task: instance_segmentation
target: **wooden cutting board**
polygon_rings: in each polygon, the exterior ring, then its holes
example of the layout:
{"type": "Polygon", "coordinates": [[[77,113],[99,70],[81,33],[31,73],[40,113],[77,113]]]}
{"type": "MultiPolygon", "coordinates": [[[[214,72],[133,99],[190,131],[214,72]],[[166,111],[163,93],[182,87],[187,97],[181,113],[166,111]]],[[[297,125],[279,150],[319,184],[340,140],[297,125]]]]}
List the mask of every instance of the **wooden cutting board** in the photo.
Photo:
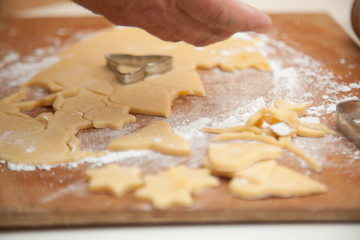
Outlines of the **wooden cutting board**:
{"type": "MultiPolygon", "coordinates": [[[[154,210],[149,206],[135,199],[132,192],[119,199],[106,194],[95,194],[88,192],[85,171],[88,165],[82,164],[75,168],[57,167],[50,170],[20,171],[10,171],[6,164],[0,164],[0,228],[38,226],[56,226],[114,224],[125,224],[203,222],[253,222],[276,221],[360,221],[360,159],[351,160],[351,157],[344,157],[339,150],[339,154],[326,155],[326,161],[332,161],[334,167],[327,167],[319,174],[311,174],[312,177],[326,184],[329,189],[328,193],[309,197],[282,199],[276,198],[254,201],[245,201],[232,197],[227,187],[228,180],[222,179],[220,187],[208,190],[195,198],[194,205],[188,208],[176,207],[164,211],[154,210]]],[[[273,14],[273,28],[268,34],[271,38],[281,40],[291,47],[312,57],[334,73],[334,80],[344,83],[360,82],[360,50],[334,21],[329,16],[322,14],[300,15],[273,14]],[[346,60],[346,65],[340,63],[346,60]]],[[[63,19],[0,19],[0,60],[10,51],[17,52],[23,57],[33,54],[35,49],[46,47],[52,44],[63,45],[76,41],[76,34],[87,33],[112,25],[100,18],[65,18],[63,19]]],[[[224,76],[236,78],[242,72],[224,73],[218,70],[199,70],[207,92],[207,98],[187,97],[176,100],[173,105],[174,117],[179,109],[191,109],[196,104],[202,104],[209,109],[209,117],[214,106],[209,106],[206,100],[214,97],[214,86],[225,85],[228,81],[224,76]]],[[[7,79],[3,77],[0,80],[0,99],[19,89],[6,83],[7,79]]],[[[347,146],[347,150],[356,153],[356,148],[337,132],[339,140],[336,144],[347,146]]],[[[333,113],[324,116],[326,124],[336,131],[336,119],[333,113]]],[[[360,98],[360,89],[352,89],[345,94],[360,98]]],[[[151,117],[138,115],[137,120],[145,125],[151,117]]],[[[82,140],[91,134],[94,130],[87,130],[82,133],[82,140]]],[[[101,140],[89,137],[86,141],[95,144],[101,140]]],[[[237,95],[245,94],[238,88],[233,88],[237,95]]],[[[191,157],[183,162],[192,161],[191,157]]],[[[314,88],[313,92],[322,90],[314,88]]],[[[157,164],[153,162],[143,164],[157,164]]],[[[322,99],[314,99],[315,102],[322,99]]],[[[322,147],[319,151],[325,151],[322,147]]]]}

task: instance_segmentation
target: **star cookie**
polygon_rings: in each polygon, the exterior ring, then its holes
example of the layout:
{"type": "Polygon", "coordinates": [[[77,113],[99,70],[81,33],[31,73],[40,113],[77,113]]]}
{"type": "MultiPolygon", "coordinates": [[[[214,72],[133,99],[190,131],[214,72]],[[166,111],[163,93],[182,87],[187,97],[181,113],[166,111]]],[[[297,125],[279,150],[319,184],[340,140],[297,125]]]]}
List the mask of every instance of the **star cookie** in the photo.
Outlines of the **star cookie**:
{"type": "Polygon", "coordinates": [[[109,192],[118,197],[123,195],[127,192],[135,189],[139,187],[143,184],[141,177],[141,170],[137,168],[133,167],[131,168],[127,168],[121,167],[115,164],[111,164],[101,169],[92,169],[86,171],[86,176],[89,180],[89,189],[94,192],[103,191],[109,192]]]}
{"type": "Polygon", "coordinates": [[[196,193],[205,188],[217,186],[219,183],[217,178],[211,176],[209,170],[205,169],[191,169],[184,166],[169,168],[166,172],[162,172],[155,175],[148,175],[144,177],[145,185],[136,192],[136,195],[139,199],[151,201],[156,209],[165,209],[174,206],[190,206],[193,202],[192,194],[196,193]]]}

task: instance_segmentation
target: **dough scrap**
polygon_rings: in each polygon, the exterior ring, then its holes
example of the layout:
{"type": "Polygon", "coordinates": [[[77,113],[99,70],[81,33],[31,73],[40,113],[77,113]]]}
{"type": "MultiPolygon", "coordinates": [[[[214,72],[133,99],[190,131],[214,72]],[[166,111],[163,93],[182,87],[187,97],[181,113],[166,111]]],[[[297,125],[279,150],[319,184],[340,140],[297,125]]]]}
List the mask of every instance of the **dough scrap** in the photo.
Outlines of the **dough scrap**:
{"type": "Polygon", "coordinates": [[[89,181],[89,187],[90,191],[95,192],[104,191],[109,192],[114,195],[118,197],[123,196],[127,191],[133,190],[142,186],[143,182],[141,178],[141,170],[135,167],[127,168],[121,167],[116,164],[110,164],[105,167],[100,169],[91,169],[86,171],[86,176],[89,181]]]}
{"type": "Polygon", "coordinates": [[[272,158],[278,158],[282,156],[282,148],[268,144],[260,143],[238,143],[230,144],[214,143],[210,143],[208,151],[208,160],[211,167],[212,168],[218,171],[227,172],[231,171],[234,172],[242,170],[252,165],[256,162],[262,160],[272,158]]]}
{"type": "Polygon", "coordinates": [[[119,138],[113,141],[109,145],[109,150],[116,151],[131,150],[151,150],[159,152],[164,154],[180,156],[189,156],[191,153],[191,147],[189,143],[182,137],[172,132],[172,129],[169,123],[162,121],[157,121],[147,126],[142,129],[137,133],[131,135],[127,135],[119,138]]]}
{"type": "Polygon", "coordinates": [[[286,167],[278,165],[274,159],[260,162],[249,168],[238,172],[234,175],[236,175],[231,181],[229,185],[231,192],[237,197],[248,200],[253,200],[260,199],[272,196],[279,197],[297,197],[315,194],[324,193],[327,191],[327,187],[323,184],[302,175],[286,167]]]}
{"type": "Polygon", "coordinates": [[[281,149],[284,148],[301,158],[314,170],[320,172],[321,170],[321,164],[314,158],[309,155],[302,149],[291,142],[291,138],[298,136],[317,137],[321,137],[327,134],[333,134],[335,133],[322,124],[312,124],[300,122],[300,117],[308,113],[306,110],[312,103],[296,104],[292,104],[284,100],[274,100],[275,107],[266,107],[260,110],[256,113],[247,121],[245,125],[224,129],[217,129],[203,128],[204,132],[217,133],[221,133],[214,138],[215,141],[240,140],[253,140],[265,143],[262,147],[248,147],[249,143],[235,143],[229,144],[221,143],[213,143],[209,145],[208,156],[204,158],[203,165],[209,169],[213,174],[224,177],[231,178],[229,186],[232,193],[238,197],[249,200],[261,199],[273,196],[278,197],[296,197],[322,193],[327,192],[327,187],[323,184],[306,177],[288,168],[278,165],[275,159],[281,156],[281,149]],[[264,150],[269,146],[280,149],[279,153],[264,150]]]}
{"type": "Polygon", "coordinates": [[[205,169],[191,169],[183,166],[169,168],[166,172],[161,172],[155,175],[146,175],[144,178],[145,185],[143,187],[136,191],[136,197],[142,200],[151,201],[156,209],[165,209],[174,206],[190,206],[193,202],[192,194],[199,193],[202,189],[212,187],[218,186],[219,183],[217,179],[211,176],[209,170],[205,169]]]}
{"type": "Polygon", "coordinates": [[[307,108],[311,106],[312,104],[312,102],[307,102],[299,104],[293,104],[283,99],[278,99],[273,101],[275,106],[276,107],[280,109],[293,111],[297,113],[299,117],[306,115],[307,115],[307,108]]]}
{"type": "Polygon", "coordinates": [[[291,152],[305,161],[313,170],[317,171],[321,171],[321,164],[314,158],[308,155],[308,153],[299,147],[292,143],[289,137],[282,137],[277,140],[275,137],[267,135],[259,135],[252,132],[244,132],[237,133],[229,132],[221,133],[213,139],[216,141],[239,140],[254,140],[285,148],[291,152]]]}
{"type": "Polygon", "coordinates": [[[255,140],[283,147],[287,149],[305,161],[313,171],[321,172],[321,164],[314,158],[310,156],[303,150],[290,141],[292,137],[300,136],[305,137],[322,137],[328,134],[336,134],[331,130],[321,124],[312,124],[301,122],[299,117],[307,114],[307,108],[310,106],[311,102],[300,104],[293,104],[281,99],[274,102],[275,107],[265,107],[257,112],[247,121],[245,125],[230,128],[222,129],[203,128],[203,131],[211,133],[221,133],[213,139],[216,141],[233,140],[241,139],[242,140],[255,140]],[[287,128],[283,131],[275,128],[280,126],[287,128]]]}
{"type": "MultiPolygon", "coordinates": [[[[173,100],[181,96],[190,95],[205,96],[205,91],[196,69],[200,67],[207,68],[219,67],[224,70],[231,71],[236,69],[251,68],[267,71],[271,70],[267,60],[260,53],[254,41],[246,41],[238,39],[231,39],[206,47],[198,48],[182,42],[176,43],[164,42],[139,29],[131,28],[125,28],[119,29],[114,28],[105,30],[100,34],[89,39],[74,44],[58,54],[60,61],[49,68],[37,74],[17,92],[5,98],[0,101],[0,121],[8,123],[0,125],[0,157],[8,162],[27,164],[54,164],[77,161],[86,156],[97,156],[104,153],[92,153],[79,150],[80,142],[76,137],[76,133],[81,129],[94,127],[120,129],[126,124],[135,122],[135,117],[129,113],[149,114],[169,117],[171,113],[171,105],[173,100]],[[114,73],[106,68],[105,55],[111,53],[115,53],[139,55],[169,55],[173,57],[173,69],[163,74],[150,76],[143,81],[129,85],[123,85],[118,82],[114,73]],[[25,101],[26,89],[31,86],[42,87],[49,91],[49,95],[40,99],[25,101]],[[21,111],[31,111],[37,107],[53,107],[56,113],[47,113],[31,119],[21,111]],[[255,49],[251,53],[245,49],[255,49]],[[21,130],[30,134],[21,134],[21,130]]],[[[175,154],[186,154],[180,151],[175,154]]]]}
{"type": "Polygon", "coordinates": [[[276,102],[276,107],[265,107],[261,109],[252,116],[243,126],[239,126],[228,128],[221,129],[217,128],[208,128],[204,127],[203,131],[211,133],[218,133],[232,132],[253,131],[258,128],[263,129],[263,132],[270,132],[265,129],[270,125],[273,125],[282,122],[286,123],[289,127],[293,128],[295,133],[299,136],[299,127],[313,128],[312,130],[316,131],[316,130],[325,132],[323,134],[334,134],[334,132],[329,129],[325,126],[320,124],[310,124],[304,123],[300,121],[299,117],[306,114],[306,108],[310,107],[310,102],[307,103],[294,105],[286,101],[281,99],[282,100],[274,100],[274,105],[276,102]]]}

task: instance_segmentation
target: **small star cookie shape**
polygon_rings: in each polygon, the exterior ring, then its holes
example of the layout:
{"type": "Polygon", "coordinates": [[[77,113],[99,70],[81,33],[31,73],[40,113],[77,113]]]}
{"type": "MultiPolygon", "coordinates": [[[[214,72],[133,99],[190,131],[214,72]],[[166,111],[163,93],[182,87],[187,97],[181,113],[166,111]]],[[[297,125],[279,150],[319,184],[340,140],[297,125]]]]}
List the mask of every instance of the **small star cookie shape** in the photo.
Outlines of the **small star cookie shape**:
{"type": "Polygon", "coordinates": [[[109,150],[115,151],[132,150],[151,150],[159,152],[165,154],[169,155],[182,156],[189,156],[191,153],[191,147],[189,143],[182,137],[172,132],[171,124],[163,121],[157,121],[147,126],[142,129],[137,133],[121,137],[113,141],[109,145],[109,150]]]}
{"type": "MultiPolygon", "coordinates": [[[[202,189],[207,188],[214,187],[219,185],[219,180],[216,178],[211,176],[210,172],[208,169],[202,168],[194,169],[183,166],[179,166],[174,169],[178,172],[177,173],[180,177],[185,178],[189,180],[188,184],[191,185],[192,191],[193,194],[197,194],[201,192],[202,189]]],[[[173,168],[172,171],[174,171],[174,170],[173,168]]]]}
{"type": "Polygon", "coordinates": [[[94,192],[103,191],[109,192],[116,196],[120,197],[130,190],[133,190],[139,187],[143,184],[141,177],[141,170],[135,167],[127,168],[121,167],[115,164],[110,164],[105,167],[100,169],[91,169],[86,171],[86,176],[89,180],[89,189],[94,192]]]}
{"type": "Polygon", "coordinates": [[[174,206],[190,206],[193,202],[192,194],[199,193],[202,189],[212,187],[218,186],[219,182],[217,178],[211,176],[209,170],[205,169],[193,169],[183,166],[169,168],[166,172],[162,172],[155,175],[148,175],[144,177],[144,186],[136,192],[136,197],[142,200],[146,200],[151,201],[156,209],[165,209],[174,206]]]}

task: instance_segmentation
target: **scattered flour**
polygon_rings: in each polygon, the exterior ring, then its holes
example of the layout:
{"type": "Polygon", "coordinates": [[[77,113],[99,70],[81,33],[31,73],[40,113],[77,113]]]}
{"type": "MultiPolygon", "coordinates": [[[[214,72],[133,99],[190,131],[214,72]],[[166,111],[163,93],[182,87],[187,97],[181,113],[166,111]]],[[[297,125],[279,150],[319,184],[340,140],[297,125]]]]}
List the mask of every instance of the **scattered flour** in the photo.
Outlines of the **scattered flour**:
{"type": "MultiPolygon", "coordinates": [[[[81,181],[77,181],[79,182],[73,183],[62,188],[55,192],[51,193],[48,195],[42,198],[41,201],[43,203],[47,203],[52,201],[62,195],[71,193],[77,195],[82,195],[80,194],[84,192],[83,182],[81,181]]],[[[51,185],[50,187],[52,187],[51,185]]]]}
{"type": "Polygon", "coordinates": [[[289,126],[289,125],[284,122],[279,122],[279,123],[271,125],[270,128],[273,132],[274,132],[279,136],[288,136],[295,131],[294,130],[294,129],[289,126]]]}
{"type": "MultiPolygon", "coordinates": [[[[45,54],[29,56],[23,59],[20,59],[18,54],[10,51],[4,58],[0,63],[0,78],[2,81],[3,87],[9,88],[21,85],[29,80],[40,71],[46,69],[54,64],[60,60],[56,55],[50,56],[44,56],[45,54]],[[12,59],[14,62],[8,60],[12,59]],[[20,61],[14,61],[18,59],[20,61]]],[[[42,51],[48,52],[45,47],[42,51]]]]}
{"type": "Polygon", "coordinates": [[[8,169],[12,170],[13,171],[33,171],[37,169],[38,168],[40,169],[41,166],[29,165],[21,164],[17,164],[9,162],[7,162],[7,165],[8,169]]]}
{"type": "Polygon", "coordinates": [[[360,83],[350,83],[349,86],[351,88],[356,89],[360,89],[360,83]]]}
{"type": "Polygon", "coordinates": [[[2,68],[7,65],[16,61],[19,60],[20,56],[20,55],[12,50],[10,50],[1,61],[0,64],[0,68],[2,68]]]}
{"type": "Polygon", "coordinates": [[[36,148],[32,146],[31,146],[27,148],[26,151],[27,153],[31,153],[36,151],[36,148]]]}
{"type": "Polygon", "coordinates": [[[204,117],[199,119],[192,122],[185,120],[181,123],[173,123],[174,128],[173,131],[179,135],[183,137],[189,141],[194,138],[201,138],[206,134],[200,129],[203,127],[208,125],[212,121],[209,117],[204,117]]]}

